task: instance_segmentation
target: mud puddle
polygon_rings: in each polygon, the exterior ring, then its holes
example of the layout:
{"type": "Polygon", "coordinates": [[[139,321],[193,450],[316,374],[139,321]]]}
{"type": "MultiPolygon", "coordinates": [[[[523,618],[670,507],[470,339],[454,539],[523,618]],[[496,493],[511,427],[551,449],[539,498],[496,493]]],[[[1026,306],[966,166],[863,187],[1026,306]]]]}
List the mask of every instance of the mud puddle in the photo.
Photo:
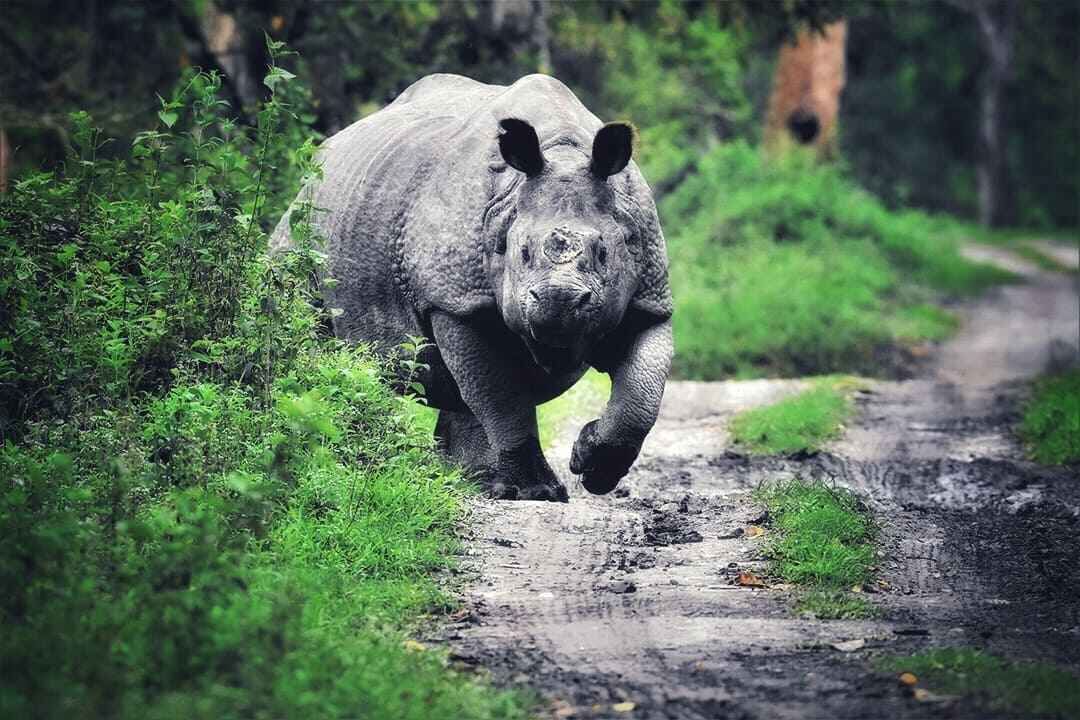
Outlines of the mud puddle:
{"type": "MultiPolygon", "coordinates": [[[[1027,283],[998,289],[963,309],[964,327],[912,381],[872,383],[858,398],[859,414],[841,440],[823,452],[800,458],[754,459],[733,450],[726,428],[732,414],[803,390],[802,380],[669,384],[660,420],[619,493],[597,499],[574,486],[570,504],[478,501],[465,551],[467,617],[439,631],[459,663],[488,669],[499,683],[528,686],[545,697],[543,717],[686,718],[870,718],[987,717],[986,711],[959,703],[917,703],[888,675],[873,671],[873,659],[943,645],[976,646],[1011,657],[1048,660],[1080,668],[1080,482],[1067,470],[1044,469],[1027,463],[1011,430],[1029,378],[1077,353],[1078,315],[1076,278],[1022,267],[1027,283]],[[763,537],[752,537],[745,529],[763,521],[763,510],[749,495],[763,481],[796,476],[829,478],[864,493],[881,525],[880,580],[868,597],[881,611],[873,620],[821,621],[795,614],[791,588],[747,588],[734,584],[739,572],[764,570],[763,537]]],[[[554,466],[566,468],[572,433],[551,451],[554,466]]],[[[993,248],[982,259],[1015,261],[993,248]]]]}

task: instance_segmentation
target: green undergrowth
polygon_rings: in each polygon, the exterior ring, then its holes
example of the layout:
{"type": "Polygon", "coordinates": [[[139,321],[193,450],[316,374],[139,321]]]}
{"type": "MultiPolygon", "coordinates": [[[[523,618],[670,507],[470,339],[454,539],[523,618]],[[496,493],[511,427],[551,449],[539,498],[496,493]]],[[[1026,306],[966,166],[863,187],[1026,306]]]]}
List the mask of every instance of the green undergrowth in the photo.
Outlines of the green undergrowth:
{"type": "Polygon", "coordinates": [[[264,230],[283,206],[270,209],[281,181],[317,174],[300,116],[285,90],[292,75],[275,65],[265,79],[273,94],[250,129],[229,121],[218,76],[192,73],[161,106],[159,127],[138,137],[128,157],[102,162],[95,155],[104,142],[86,116],[76,117],[75,152],[60,171],[20,176],[0,202],[0,577],[5,591],[0,602],[0,717],[191,718],[516,718],[525,716],[525,700],[450,670],[446,655],[404,641],[454,604],[431,575],[452,565],[466,497],[476,490],[433,454],[430,433],[417,419],[413,400],[390,391],[415,371],[415,345],[393,362],[338,343],[323,330],[333,309],[319,310],[311,291],[323,258],[314,248],[309,206],[293,209],[294,249],[269,256],[264,230]]]}
{"type": "Polygon", "coordinates": [[[754,496],[767,507],[775,535],[765,549],[772,562],[772,572],[787,582],[799,585],[806,591],[798,600],[798,609],[808,611],[823,619],[865,617],[873,613],[872,605],[852,590],[871,580],[875,554],[874,544],[875,528],[867,510],[853,492],[818,481],[809,481],[797,478],[762,486],[754,496]]]}
{"type": "Polygon", "coordinates": [[[848,395],[853,386],[852,380],[827,378],[815,381],[812,388],[768,406],[744,411],[733,418],[730,425],[731,434],[735,442],[756,454],[779,454],[816,450],[828,441],[839,437],[844,421],[850,416],[852,409],[848,395]]]}
{"type": "MultiPolygon", "coordinates": [[[[569,424],[578,421],[584,423],[599,416],[603,410],[610,394],[611,382],[609,376],[590,368],[578,382],[563,394],[537,407],[537,419],[539,436],[542,448],[547,449],[559,435],[568,430],[569,424]]],[[[410,409],[420,427],[429,432],[433,432],[437,421],[438,410],[417,404],[410,409]]]]}
{"type": "Polygon", "coordinates": [[[1019,431],[1027,445],[1030,457],[1040,463],[1054,465],[1070,464],[1080,462],[1080,370],[1075,369],[1068,372],[1046,377],[1036,382],[1033,395],[1024,412],[1019,431]]]}
{"type": "Polygon", "coordinates": [[[569,423],[578,421],[585,422],[597,418],[603,410],[610,394],[611,386],[610,377],[591,368],[572,388],[562,395],[538,407],[538,422],[541,445],[546,448],[563,432],[567,431],[569,423]]]}
{"type": "Polygon", "coordinates": [[[1006,713],[1022,713],[1027,716],[1071,718],[1080,717],[1080,676],[1061,667],[1046,662],[1012,662],[972,648],[940,648],[911,656],[885,658],[878,662],[879,669],[889,672],[914,674],[919,686],[936,694],[973,696],[983,706],[1006,713]]]}
{"type": "Polygon", "coordinates": [[[895,365],[907,344],[946,336],[955,323],[944,314],[929,310],[943,297],[968,295],[1012,277],[1009,273],[961,258],[958,249],[967,227],[948,219],[914,211],[891,211],[855,185],[835,166],[816,164],[798,152],[785,159],[765,160],[757,149],[741,143],[718,146],[699,159],[695,171],[660,202],[661,217],[669,235],[670,273],[675,302],[676,374],[700,379],[769,375],[796,376],[842,372],[877,375],[895,365]]]}

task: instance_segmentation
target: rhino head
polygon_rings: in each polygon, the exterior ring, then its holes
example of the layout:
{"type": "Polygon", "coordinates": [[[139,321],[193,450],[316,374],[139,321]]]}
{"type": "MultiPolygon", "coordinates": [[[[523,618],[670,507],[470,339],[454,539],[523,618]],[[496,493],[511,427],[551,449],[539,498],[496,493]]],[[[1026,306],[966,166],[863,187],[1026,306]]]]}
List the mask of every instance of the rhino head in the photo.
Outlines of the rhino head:
{"type": "Polygon", "coordinates": [[[543,153],[535,129],[524,120],[506,119],[500,122],[499,150],[506,164],[524,175],[500,210],[504,221],[494,224],[496,236],[490,241],[496,252],[489,270],[497,304],[506,325],[523,339],[537,363],[552,373],[581,366],[591,345],[621,322],[630,299],[636,267],[628,246],[637,234],[632,215],[619,206],[626,201],[608,178],[623,170],[631,159],[634,131],[627,123],[609,123],[596,132],[589,156],[571,144],[557,144],[543,153]]]}

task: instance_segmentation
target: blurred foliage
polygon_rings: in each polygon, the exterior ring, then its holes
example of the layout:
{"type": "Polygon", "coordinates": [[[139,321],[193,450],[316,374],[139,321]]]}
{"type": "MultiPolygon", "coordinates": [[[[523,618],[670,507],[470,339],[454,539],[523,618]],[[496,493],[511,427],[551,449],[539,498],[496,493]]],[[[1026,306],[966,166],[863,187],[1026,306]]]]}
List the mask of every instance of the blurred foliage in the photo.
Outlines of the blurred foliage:
{"type": "Polygon", "coordinates": [[[959,240],[967,236],[967,228],[946,217],[932,217],[918,211],[892,212],[850,180],[839,167],[816,164],[810,156],[796,153],[771,162],[745,143],[720,145],[698,160],[697,171],[660,202],[661,219],[667,229],[671,279],[675,303],[676,372],[685,377],[711,379],[734,375],[803,375],[848,372],[874,374],[903,372],[910,361],[904,349],[916,341],[941,338],[952,325],[947,315],[925,311],[925,305],[941,296],[968,294],[1008,278],[1007,273],[966,261],[958,254],[959,240]]]}
{"type": "MultiPolygon", "coordinates": [[[[985,61],[974,18],[954,4],[939,2],[853,6],[848,39],[848,82],[842,99],[841,150],[859,181],[893,206],[912,205],[974,217],[977,202],[974,167],[982,151],[978,142],[978,90],[985,61]]],[[[1007,193],[1004,197],[1006,216],[1015,226],[1077,228],[1080,223],[1080,135],[1080,74],[1076,73],[1077,29],[1080,25],[1080,5],[1068,2],[1019,2],[1013,68],[1002,101],[1005,117],[1007,193]]]]}
{"type": "Polygon", "coordinates": [[[0,573],[5,592],[0,604],[0,717],[193,718],[248,717],[521,718],[525,713],[522,699],[450,671],[443,655],[404,643],[422,619],[451,605],[430,574],[450,564],[470,484],[435,456],[431,434],[415,421],[414,399],[390,391],[402,367],[330,338],[312,292],[323,257],[313,249],[310,207],[298,204],[292,212],[294,248],[268,256],[260,217],[283,212],[282,190],[318,173],[293,77],[274,60],[263,81],[270,93],[247,128],[234,123],[220,95],[220,76],[189,72],[158,102],[155,125],[110,159],[100,157],[107,140],[84,112],[71,119],[73,151],[55,171],[23,174],[0,202],[0,573]]]}
{"type": "Polygon", "coordinates": [[[1033,396],[1028,403],[1019,427],[1019,433],[1027,444],[1030,457],[1040,463],[1057,465],[1080,463],[1080,368],[1042,378],[1034,386],[1033,396]]]}
{"type": "MultiPolygon", "coordinates": [[[[62,159],[71,131],[66,114],[88,109],[111,137],[130,138],[157,109],[145,100],[171,86],[187,66],[222,70],[221,58],[212,53],[202,23],[210,10],[225,12],[237,23],[231,60],[260,78],[266,63],[260,36],[264,30],[300,49],[302,59],[289,66],[314,90],[313,123],[327,134],[384,105],[415,80],[431,72],[460,72],[488,82],[507,83],[531,71],[546,70],[565,80],[603,119],[632,119],[642,130],[640,156],[653,184],[666,191],[690,172],[695,157],[721,139],[757,137],[770,68],[778,46],[802,23],[818,27],[844,14],[850,18],[848,83],[841,106],[841,143],[857,179],[893,206],[909,204],[972,215],[975,207],[974,166],[979,155],[977,94],[984,62],[974,18],[951,3],[867,3],[836,0],[788,0],[768,3],[659,0],[555,1],[544,7],[542,33],[536,4],[528,0],[509,0],[496,4],[473,0],[373,1],[361,3],[322,3],[305,0],[186,0],[182,2],[109,3],[68,0],[19,1],[9,5],[0,34],[1,124],[9,129],[17,168],[52,166],[62,159]]],[[[1009,217],[1016,223],[1042,227],[1077,225],[1080,81],[1074,71],[1080,10],[1075,3],[1033,2],[1020,4],[1014,70],[1005,94],[1009,217]]],[[[242,121],[253,121],[232,77],[227,77],[223,91],[242,121]]]]}

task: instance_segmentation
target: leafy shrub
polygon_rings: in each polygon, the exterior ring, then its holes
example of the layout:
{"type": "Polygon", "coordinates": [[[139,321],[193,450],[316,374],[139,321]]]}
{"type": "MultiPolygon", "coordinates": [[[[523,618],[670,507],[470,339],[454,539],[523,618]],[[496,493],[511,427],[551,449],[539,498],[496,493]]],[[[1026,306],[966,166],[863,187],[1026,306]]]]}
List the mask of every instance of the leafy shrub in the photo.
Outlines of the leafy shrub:
{"type": "Polygon", "coordinates": [[[24,176],[0,202],[0,393],[3,440],[0,450],[0,576],[7,591],[0,603],[0,716],[142,718],[239,717],[519,718],[521,701],[448,671],[438,653],[411,651],[401,643],[426,615],[450,603],[429,575],[449,564],[469,484],[433,455],[431,434],[416,422],[413,401],[388,387],[401,369],[361,348],[347,348],[320,331],[325,321],[310,295],[322,260],[312,246],[308,207],[293,208],[294,250],[267,255],[265,221],[283,209],[274,184],[316,173],[311,142],[293,144],[304,122],[287,99],[289,73],[274,65],[265,80],[274,93],[251,133],[228,121],[215,75],[192,74],[161,107],[161,128],[138,136],[129,159],[104,162],[94,156],[103,143],[87,117],[79,117],[79,152],[61,172],[24,176]]]}
{"type": "MultiPolygon", "coordinates": [[[[571,85],[591,109],[606,119],[628,119],[642,130],[636,158],[655,187],[673,184],[690,169],[698,156],[719,138],[729,137],[750,125],[750,106],[741,86],[741,58],[746,42],[724,24],[720,8],[708,6],[692,8],[683,3],[666,0],[653,7],[642,5],[634,9],[644,16],[631,23],[615,11],[610,18],[594,16],[584,7],[558,15],[554,35],[573,40],[557,48],[566,57],[557,57],[558,76],[571,85]]],[[[610,5],[596,8],[603,13],[611,11],[610,5]]]]}
{"type": "Polygon", "coordinates": [[[660,214],[667,231],[675,305],[676,370],[680,375],[707,379],[733,375],[783,374],[874,373],[896,365],[896,349],[906,342],[944,336],[949,319],[927,315],[925,306],[942,294],[967,294],[1009,277],[1005,272],[967,262],[958,253],[959,228],[948,221],[912,211],[895,214],[851,183],[840,168],[813,163],[811,157],[795,154],[786,159],[764,160],[756,149],[740,142],[717,147],[699,159],[697,170],[660,202],[660,214]]]}

